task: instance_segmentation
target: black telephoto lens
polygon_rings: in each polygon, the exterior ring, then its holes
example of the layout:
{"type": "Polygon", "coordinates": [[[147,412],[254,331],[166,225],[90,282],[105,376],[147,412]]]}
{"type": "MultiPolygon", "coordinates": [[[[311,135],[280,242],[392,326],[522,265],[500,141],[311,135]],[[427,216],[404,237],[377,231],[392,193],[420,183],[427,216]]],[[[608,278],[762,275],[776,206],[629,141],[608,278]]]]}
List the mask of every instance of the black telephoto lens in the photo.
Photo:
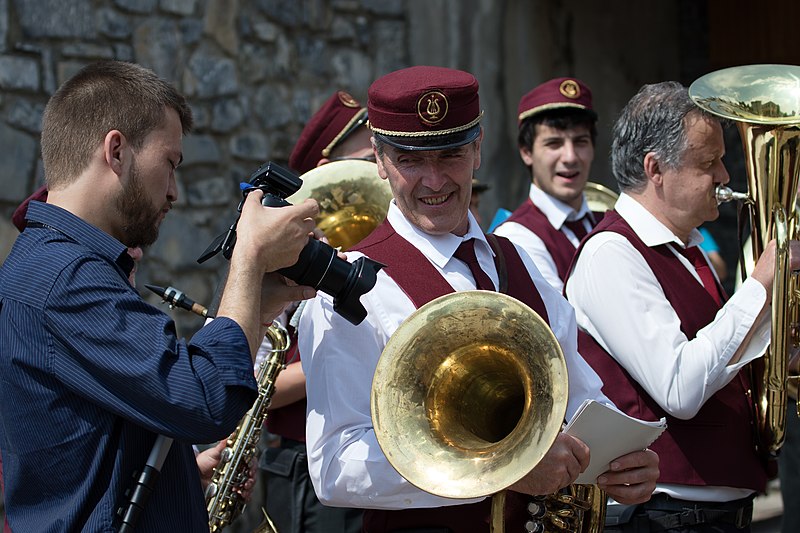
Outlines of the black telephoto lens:
{"type": "Polygon", "coordinates": [[[367,313],[360,301],[360,297],[371,290],[377,281],[377,273],[384,265],[367,257],[361,257],[352,263],[339,258],[335,249],[321,241],[311,239],[301,252],[298,261],[292,266],[278,270],[279,273],[301,285],[307,285],[334,297],[334,310],[355,325],[361,324],[367,313]]]}

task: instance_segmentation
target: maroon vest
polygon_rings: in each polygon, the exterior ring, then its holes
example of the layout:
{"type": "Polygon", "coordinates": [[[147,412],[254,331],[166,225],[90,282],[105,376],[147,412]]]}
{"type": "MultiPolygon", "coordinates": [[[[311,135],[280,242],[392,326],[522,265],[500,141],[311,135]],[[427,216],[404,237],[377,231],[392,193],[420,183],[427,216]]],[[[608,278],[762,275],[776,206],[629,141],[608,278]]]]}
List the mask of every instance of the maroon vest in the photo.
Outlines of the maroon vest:
{"type": "MultiPolygon", "coordinates": [[[[690,421],[669,416],[644,390],[591,336],[579,329],[579,351],[604,381],[603,391],[621,410],[634,417],[651,421],[666,416],[668,423],[667,431],[650,447],[660,456],[660,483],[669,483],[702,486],[709,485],[747,488],[763,492],[769,476],[765,463],[755,450],[754,419],[748,396],[750,388],[746,372],[741,372],[725,387],[714,394],[690,421]]],[[[648,247],[616,211],[609,211],[594,232],[611,231],[623,235],[638,250],[655,275],[681,322],[681,331],[692,340],[700,329],[711,323],[720,308],[698,280],[687,270],[667,245],[648,247]]],[[[576,261],[583,248],[584,240],[575,255],[576,261]]]]}
{"type": "MultiPolygon", "coordinates": [[[[387,220],[354,249],[388,266],[384,270],[409,297],[417,308],[440,296],[454,292],[453,288],[423,254],[395,231],[387,220]]],[[[389,532],[404,528],[445,527],[454,533],[473,533],[488,532],[491,509],[491,497],[477,503],[444,507],[397,510],[366,510],[364,516],[363,531],[367,533],[389,532]]],[[[506,265],[508,277],[508,286],[505,292],[523,302],[533,309],[547,322],[547,312],[542,300],[513,244],[505,238],[497,237],[506,265]]],[[[508,531],[524,531],[524,523],[530,518],[525,508],[529,497],[508,491],[505,516],[508,531]]]]}
{"type": "MultiPolygon", "coordinates": [[[[563,281],[566,280],[570,265],[576,248],[565,234],[558,229],[554,228],[543,212],[528,198],[520,207],[513,212],[506,222],[515,222],[523,226],[538,236],[543,242],[555,264],[559,278],[563,281]]],[[[597,222],[603,218],[603,213],[593,212],[594,217],[597,222]]]]}

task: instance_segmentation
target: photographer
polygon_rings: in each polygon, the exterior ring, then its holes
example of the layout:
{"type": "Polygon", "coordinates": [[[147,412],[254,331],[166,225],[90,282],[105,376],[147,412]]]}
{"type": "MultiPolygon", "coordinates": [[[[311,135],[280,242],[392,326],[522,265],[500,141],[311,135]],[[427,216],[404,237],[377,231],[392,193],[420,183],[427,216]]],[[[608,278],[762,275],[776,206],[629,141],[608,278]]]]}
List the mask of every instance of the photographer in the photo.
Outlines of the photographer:
{"type": "Polygon", "coordinates": [[[48,194],[47,203],[30,202],[26,225],[0,271],[0,368],[4,382],[0,395],[3,406],[0,445],[6,477],[6,513],[14,531],[103,530],[119,527],[114,514],[124,503],[133,475],[143,467],[158,433],[174,438],[154,490],[136,526],[143,531],[201,531],[207,529],[207,513],[191,442],[211,442],[228,436],[257,396],[252,370],[253,356],[268,324],[288,302],[314,296],[314,289],[288,285],[282,277],[268,273],[293,264],[308,240],[318,206],[313,202],[277,209],[260,206],[261,191],[251,193],[244,204],[226,288],[215,321],[195,334],[190,344],[177,338],[171,318],[144,302],[127,280],[134,263],[125,249],[154,243],[160,224],[177,198],[175,171],[182,158],[182,135],[191,130],[192,116],[186,101],[174,88],[143,67],[121,62],[100,62],[85,67],[54,94],[45,109],[41,142],[48,194]]]}

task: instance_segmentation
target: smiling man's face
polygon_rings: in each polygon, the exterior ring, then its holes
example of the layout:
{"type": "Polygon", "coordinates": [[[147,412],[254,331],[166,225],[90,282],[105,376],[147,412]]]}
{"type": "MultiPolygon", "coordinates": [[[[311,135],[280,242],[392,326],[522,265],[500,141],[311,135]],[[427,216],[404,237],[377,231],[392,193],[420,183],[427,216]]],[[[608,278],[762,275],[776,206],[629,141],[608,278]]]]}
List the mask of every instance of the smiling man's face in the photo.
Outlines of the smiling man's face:
{"type": "Polygon", "coordinates": [[[481,137],[474,142],[459,147],[443,150],[421,151],[405,151],[386,145],[382,156],[377,159],[379,175],[389,181],[397,206],[410,222],[428,234],[437,235],[451,233],[462,236],[468,231],[469,225],[468,217],[473,173],[480,166],[480,147],[481,137]]]}

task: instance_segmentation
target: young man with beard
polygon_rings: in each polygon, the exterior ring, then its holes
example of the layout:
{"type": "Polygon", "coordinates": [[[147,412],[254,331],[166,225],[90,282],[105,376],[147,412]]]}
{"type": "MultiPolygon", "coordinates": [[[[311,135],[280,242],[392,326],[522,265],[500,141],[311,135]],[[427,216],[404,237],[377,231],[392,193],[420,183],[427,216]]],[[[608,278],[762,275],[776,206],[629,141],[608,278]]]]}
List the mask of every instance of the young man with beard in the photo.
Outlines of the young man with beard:
{"type": "Polygon", "coordinates": [[[592,95],[588,86],[576,78],[556,78],[537,86],[521,98],[518,108],[518,147],[521,158],[530,173],[532,182],[528,199],[503,223],[495,229],[494,234],[504,236],[528,252],[546,280],[560,293],[572,257],[581,239],[603,215],[589,211],[583,192],[588,180],[595,149],[597,115],[592,107],[592,95]]]}
{"type": "MultiPolygon", "coordinates": [[[[448,68],[420,66],[389,73],[372,84],[368,92],[368,110],[379,175],[389,181],[393,195],[386,221],[347,255],[351,261],[364,254],[388,266],[379,272],[375,288],[360,299],[369,314],[361,324],[353,325],[335,315],[332,300],[324,295],[308,303],[299,323],[298,340],[307,382],[308,415],[306,433],[310,474],[320,501],[330,505],[366,508],[363,531],[488,532],[489,498],[453,499],[430,494],[413,486],[393,468],[377,441],[370,410],[370,389],[377,362],[389,338],[416,308],[440,295],[479,287],[492,291],[501,286],[493,249],[469,210],[473,172],[481,165],[480,146],[483,137],[477,80],[469,73],[448,68]],[[472,249],[483,272],[481,277],[474,273],[461,252],[472,249]]],[[[539,274],[529,256],[506,240],[498,237],[505,259],[509,294],[534,306],[549,322],[564,351],[569,373],[570,399],[566,414],[570,418],[586,397],[606,401],[599,390],[601,383],[576,352],[576,328],[572,308],[539,274]]],[[[589,451],[584,442],[562,433],[539,464],[508,488],[522,495],[546,495],[573,482],[588,463],[589,451]]],[[[613,496],[629,502],[641,501],[658,476],[657,456],[648,450],[619,457],[598,481],[613,496]]],[[[524,504],[506,528],[522,531],[526,518],[524,504]]]]}
{"type": "Polygon", "coordinates": [[[253,357],[268,323],[288,302],[313,296],[313,289],[286,285],[284,278],[270,272],[294,264],[313,227],[314,202],[278,209],[262,207],[259,192],[251,193],[245,202],[225,293],[216,320],[196,333],[190,343],[177,338],[170,316],[145,303],[127,279],[134,264],[126,249],[153,244],[161,222],[177,198],[175,171],[182,158],[182,136],[192,128],[191,112],[183,96],[151,71],[129,63],[111,61],[88,65],[62,86],[49,101],[44,114],[41,142],[48,194],[47,203],[30,201],[26,225],[0,270],[0,401],[3,405],[0,444],[6,480],[6,513],[14,531],[106,531],[120,527],[115,512],[126,504],[134,473],[141,471],[159,433],[175,439],[136,527],[143,531],[203,531],[209,524],[192,442],[214,442],[228,436],[255,399],[257,387],[252,372],[253,357]]]}
{"type": "MultiPolygon", "coordinates": [[[[675,81],[643,86],[627,103],[614,127],[611,164],[622,194],[591,235],[581,243],[564,289],[583,331],[579,350],[603,379],[605,394],[629,415],[648,419],[667,417],[667,431],[652,445],[661,458],[661,473],[653,498],[635,509],[630,522],[605,531],[749,532],[754,494],[764,491],[771,471],[756,449],[749,377],[743,366],[763,355],[770,342],[770,315],[775,259],[775,242],[767,244],[751,275],[728,300],[699,245],[702,239],[697,227],[720,216],[714,189],[730,180],[722,160],[726,150],[720,120],[695,106],[685,88],[675,81]]],[[[800,268],[800,245],[791,240],[791,269],[800,268]]]]}

